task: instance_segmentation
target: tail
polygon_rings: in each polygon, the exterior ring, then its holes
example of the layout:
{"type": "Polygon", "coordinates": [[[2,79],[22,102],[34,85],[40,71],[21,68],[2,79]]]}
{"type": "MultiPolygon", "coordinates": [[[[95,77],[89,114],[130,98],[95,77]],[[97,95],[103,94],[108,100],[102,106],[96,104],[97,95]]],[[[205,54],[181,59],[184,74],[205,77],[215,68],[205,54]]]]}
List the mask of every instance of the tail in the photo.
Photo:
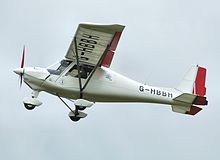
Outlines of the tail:
{"type": "Polygon", "coordinates": [[[203,106],[208,104],[208,100],[207,102],[205,95],[206,95],[206,89],[205,85],[206,79],[206,68],[205,68],[198,66],[193,66],[186,74],[181,82],[175,89],[182,92],[183,93],[179,96],[173,99],[174,101],[174,105],[172,105],[172,110],[175,112],[186,114],[193,115],[197,114],[198,112],[202,110],[203,109],[195,105],[203,106]]]}

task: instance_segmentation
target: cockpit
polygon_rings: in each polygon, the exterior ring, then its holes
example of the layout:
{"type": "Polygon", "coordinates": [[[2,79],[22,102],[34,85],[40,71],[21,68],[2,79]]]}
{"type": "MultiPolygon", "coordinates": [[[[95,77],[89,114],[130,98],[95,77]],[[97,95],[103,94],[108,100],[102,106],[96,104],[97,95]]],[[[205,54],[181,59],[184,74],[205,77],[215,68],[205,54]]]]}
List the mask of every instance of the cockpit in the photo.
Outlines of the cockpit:
{"type": "Polygon", "coordinates": [[[80,64],[79,69],[79,73],[78,70],[76,62],[67,60],[62,60],[62,61],[53,65],[52,65],[49,67],[47,69],[50,74],[57,75],[61,75],[63,72],[65,75],[66,76],[76,77],[78,78],[80,73],[80,77],[84,79],[87,79],[89,75],[92,71],[94,67],[89,65],[84,64],[80,64]]]}

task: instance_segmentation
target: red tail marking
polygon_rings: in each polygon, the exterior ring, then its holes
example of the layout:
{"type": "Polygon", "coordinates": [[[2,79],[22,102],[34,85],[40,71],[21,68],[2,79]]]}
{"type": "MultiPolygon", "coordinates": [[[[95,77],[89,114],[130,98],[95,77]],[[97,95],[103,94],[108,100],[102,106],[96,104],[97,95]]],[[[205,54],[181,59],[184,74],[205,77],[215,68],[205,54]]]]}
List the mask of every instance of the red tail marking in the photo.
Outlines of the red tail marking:
{"type": "Polygon", "coordinates": [[[24,62],[25,54],[25,45],[23,48],[22,58],[21,63],[21,68],[25,67],[24,66],[24,62]]]}
{"type": "Polygon", "coordinates": [[[191,107],[190,111],[187,111],[186,114],[193,115],[194,115],[201,111],[203,109],[196,106],[191,106],[191,107]]]}
{"type": "Polygon", "coordinates": [[[197,96],[194,101],[193,104],[198,105],[207,105],[208,104],[208,100],[207,102],[206,97],[197,96]]]}
{"type": "Polygon", "coordinates": [[[121,36],[121,32],[116,32],[114,36],[110,45],[109,51],[107,53],[103,60],[101,65],[108,68],[110,67],[114,54],[114,50],[115,51],[118,44],[119,40],[121,36]]]}
{"type": "Polygon", "coordinates": [[[198,70],[195,83],[195,90],[192,92],[194,92],[198,95],[200,96],[204,96],[206,93],[205,83],[206,79],[206,69],[201,67],[198,67],[198,70]]]}

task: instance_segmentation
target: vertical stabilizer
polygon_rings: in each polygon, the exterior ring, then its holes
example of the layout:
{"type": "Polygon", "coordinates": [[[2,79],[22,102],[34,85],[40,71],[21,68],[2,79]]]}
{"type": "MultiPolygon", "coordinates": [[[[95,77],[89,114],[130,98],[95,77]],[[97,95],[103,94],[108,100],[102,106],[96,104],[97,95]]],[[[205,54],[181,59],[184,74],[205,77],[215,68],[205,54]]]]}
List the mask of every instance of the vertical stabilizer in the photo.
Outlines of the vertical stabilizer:
{"type": "Polygon", "coordinates": [[[202,67],[198,66],[192,66],[188,72],[186,74],[181,82],[176,88],[178,90],[182,92],[183,93],[189,93],[194,94],[200,96],[205,96],[206,92],[205,82],[206,80],[206,69],[202,67]]]}
{"type": "Polygon", "coordinates": [[[185,76],[184,77],[180,84],[176,87],[176,90],[178,90],[182,92],[183,93],[173,99],[175,103],[176,104],[172,105],[172,110],[175,112],[192,115],[194,115],[201,111],[202,110],[201,106],[208,105],[208,102],[205,96],[206,94],[206,89],[205,85],[206,77],[206,68],[205,68],[198,66],[192,66],[185,76]],[[195,105],[199,105],[200,107],[195,106],[195,105]]]}
{"type": "Polygon", "coordinates": [[[198,69],[198,67],[196,66],[192,66],[189,70],[185,75],[184,77],[180,83],[176,88],[178,90],[184,93],[193,93],[193,90],[196,77],[198,69]]]}

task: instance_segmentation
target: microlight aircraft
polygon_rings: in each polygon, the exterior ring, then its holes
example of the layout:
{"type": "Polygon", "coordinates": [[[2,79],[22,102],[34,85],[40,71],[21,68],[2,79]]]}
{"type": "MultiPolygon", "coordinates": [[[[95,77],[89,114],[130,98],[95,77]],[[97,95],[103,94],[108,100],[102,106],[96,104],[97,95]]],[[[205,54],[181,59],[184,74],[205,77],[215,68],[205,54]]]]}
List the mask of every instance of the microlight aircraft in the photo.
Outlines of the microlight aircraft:
{"type": "Polygon", "coordinates": [[[48,67],[49,68],[31,67],[24,67],[25,47],[23,49],[21,64],[20,68],[14,69],[14,72],[20,76],[20,84],[21,86],[23,81],[32,89],[32,93],[30,97],[26,97],[22,100],[26,109],[31,110],[41,105],[42,103],[38,98],[39,92],[44,91],[58,97],[70,111],[69,116],[72,121],[78,121],[82,118],[86,118],[87,114],[81,111],[87,108],[93,106],[95,102],[130,102],[153,103],[171,105],[172,111],[184,114],[194,115],[203,109],[201,107],[209,104],[205,97],[206,93],[205,81],[206,79],[206,69],[199,66],[192,66],[178,86],[174,88],[168,88],[156,87],[142,84],[126,77],[111,70],[110,66],[118,43],[125,26],[117,24],[98,24],[80,23],[74,37],[64,58],[58,63],[48,67]],[[66,98],[74,103],[74,107],[69,106],[63,99],[66,98]]]}

